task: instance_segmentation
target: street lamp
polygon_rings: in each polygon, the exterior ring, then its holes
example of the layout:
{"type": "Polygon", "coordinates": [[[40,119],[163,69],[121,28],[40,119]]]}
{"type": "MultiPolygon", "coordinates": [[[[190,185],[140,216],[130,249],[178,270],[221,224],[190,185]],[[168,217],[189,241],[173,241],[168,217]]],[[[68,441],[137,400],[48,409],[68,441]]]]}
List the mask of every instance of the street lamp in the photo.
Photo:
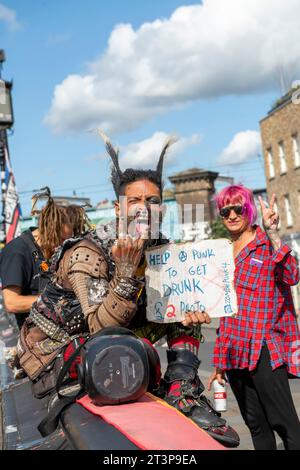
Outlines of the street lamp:
{"type": "Polygon", "coordinates": [[[11,91],[12,89],[12,82],[9,82],[2,79],[1,73],[3,64],[6,61],[4,49],[1,49],[0,52],[0,129],[8,129],[12,127],[14,122],[11,91]]]}

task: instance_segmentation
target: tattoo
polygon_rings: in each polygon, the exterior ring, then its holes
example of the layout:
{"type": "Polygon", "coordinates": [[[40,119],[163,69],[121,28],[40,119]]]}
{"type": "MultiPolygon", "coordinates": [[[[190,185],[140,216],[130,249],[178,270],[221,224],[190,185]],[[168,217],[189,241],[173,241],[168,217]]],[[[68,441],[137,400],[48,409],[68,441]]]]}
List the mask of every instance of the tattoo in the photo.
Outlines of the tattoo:
{"type": "Polygon", "coordinates": [[[126,261],[119,261],[116,266],[118,276],[128,278],[132,278],[134,275],[137,268],[137,267],[134,263],[130,263],[127,259],[126,261]]]}
{"type": "Polygon", "coordinates": [[[274,251],[278,251],[280,249],[281,245],[281,240],[279,234],[277,230],[273,230],[267,229],[266,232],[269,239],[271,243],[274,250],[274,251]]]}

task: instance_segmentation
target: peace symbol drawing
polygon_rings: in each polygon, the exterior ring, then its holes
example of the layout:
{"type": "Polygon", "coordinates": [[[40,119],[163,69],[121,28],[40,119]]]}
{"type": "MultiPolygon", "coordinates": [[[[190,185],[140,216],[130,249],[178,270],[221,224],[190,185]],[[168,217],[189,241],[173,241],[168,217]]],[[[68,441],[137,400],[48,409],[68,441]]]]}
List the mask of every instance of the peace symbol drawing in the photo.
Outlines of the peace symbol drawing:
{"type": "Polygon", "coordinates": [[[187,253],[185,251],[181,251],[179,254],[179,259],[181,262],[185,262],[187,259],[187,253]]]}

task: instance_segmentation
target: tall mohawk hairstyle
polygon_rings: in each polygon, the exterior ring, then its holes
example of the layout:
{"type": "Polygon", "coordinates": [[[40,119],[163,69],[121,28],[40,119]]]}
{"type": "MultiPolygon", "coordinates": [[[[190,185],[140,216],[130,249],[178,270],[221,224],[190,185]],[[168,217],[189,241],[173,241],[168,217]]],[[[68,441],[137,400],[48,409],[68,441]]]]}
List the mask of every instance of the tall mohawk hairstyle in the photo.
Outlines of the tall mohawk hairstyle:
{"type": "Polygon", "coordinates": [[[162,196],[163,186],[162,176],[164,160],[166,153],[170,146],[178,140],[176,136],[170,136],[165,143],[160,154],[157,165],[156,170],[146,170],[127,168],[124,172],[120,169],[119,160],[119,150],[114,148],[109,139],[101,130],[97,129],[96,131],[104,141],[107,153],[108,153],[113,163],[112,168],[111,179],[117,198],[124,193],[125,186],[128,184],[139,180],[146,179],[157,185],[160,189],[162,196]]]}

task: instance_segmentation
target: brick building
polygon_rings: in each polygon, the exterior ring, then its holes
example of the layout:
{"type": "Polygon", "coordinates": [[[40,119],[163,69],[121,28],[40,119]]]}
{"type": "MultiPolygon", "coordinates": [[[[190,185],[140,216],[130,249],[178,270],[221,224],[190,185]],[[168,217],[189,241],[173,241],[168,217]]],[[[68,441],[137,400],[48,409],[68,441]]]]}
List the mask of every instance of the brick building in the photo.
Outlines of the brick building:
{"type": "Polygon", "coordinates": [[[185,240],[204,239],[208,237],[209,227],[216,217],[213,199],[215,192],[215,182],[218,177],[218,173],[197,168],[192,168],[169,177],[170,182],[174,185],[174,194],[178,207],[181,212],[180,222],[181,228],[181,238],[185,240]]]}
{"type": "MultiPolygon", "coordinates": [[[[300,261],[300,104],[295,104],[292,99],[292,95],[289,93],[280,100],[275,105],[268,114],[260,123],[265,167],[267,190],[269,199],[274,192],[277,197],[276,205],[280,215],[280,236],[293,248],[296,255],[300,261]]],[[[295,289],[295,301],[297,309],[300,309],[300,291],[299,286],[295,289]]]]}

